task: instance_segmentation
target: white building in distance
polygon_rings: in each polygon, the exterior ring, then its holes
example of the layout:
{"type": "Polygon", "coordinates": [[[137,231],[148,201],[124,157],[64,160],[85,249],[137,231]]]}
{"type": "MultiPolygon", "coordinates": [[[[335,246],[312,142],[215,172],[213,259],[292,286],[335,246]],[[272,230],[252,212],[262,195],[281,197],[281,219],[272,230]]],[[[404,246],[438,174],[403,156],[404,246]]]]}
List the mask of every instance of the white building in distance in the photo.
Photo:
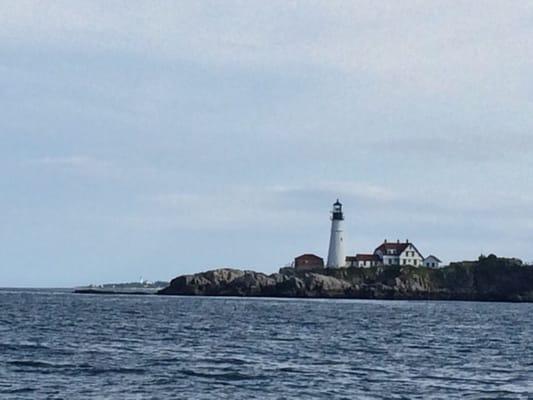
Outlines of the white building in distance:
{"type": "Polygon", "coordinates": [[[428,267],[429,268],[439,268],[442,261],[435,256],[431,255],[424,259],[424,266],[428,267]]]}

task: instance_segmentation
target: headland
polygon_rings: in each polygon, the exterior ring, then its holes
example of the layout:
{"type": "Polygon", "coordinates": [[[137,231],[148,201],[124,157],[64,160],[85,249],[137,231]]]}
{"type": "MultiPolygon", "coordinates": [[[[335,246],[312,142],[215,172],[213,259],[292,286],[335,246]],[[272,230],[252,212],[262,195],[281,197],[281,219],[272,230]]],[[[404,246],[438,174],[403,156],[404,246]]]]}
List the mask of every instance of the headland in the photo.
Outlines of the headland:
{"type": "Polygon", "coordinates": [[[172,280],[169,286],[157,292],[161,295],[179,295],[263,297],[312,298],[419,300],[505,301],[514,302],[533,302],[533,266],[524,264],[520,260],[512,258],[501,258],[494,255],[486,257],[482,256],[476,261],[455,262],[440,268],[430,268],[422,266],[402,265],[362,267],[330,268],[303,271],[292,268],[283,268],[277,273],[269,275],[254,271],[223,268],[190,275],[182,275],[172,280]]]}

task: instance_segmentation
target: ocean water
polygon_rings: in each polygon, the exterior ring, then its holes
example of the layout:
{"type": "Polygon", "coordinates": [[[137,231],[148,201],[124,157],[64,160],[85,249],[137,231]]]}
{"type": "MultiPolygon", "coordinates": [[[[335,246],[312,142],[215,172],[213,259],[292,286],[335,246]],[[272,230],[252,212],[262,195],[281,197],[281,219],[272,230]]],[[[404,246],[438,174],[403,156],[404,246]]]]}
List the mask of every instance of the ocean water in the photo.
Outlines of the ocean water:
{"type": "Polygon", "coordinates": [[[533,304],[445,302],[299,300],[77,295],[62,291],[0,290],[0,399],[372,399],[533,398],[533,304]]]}

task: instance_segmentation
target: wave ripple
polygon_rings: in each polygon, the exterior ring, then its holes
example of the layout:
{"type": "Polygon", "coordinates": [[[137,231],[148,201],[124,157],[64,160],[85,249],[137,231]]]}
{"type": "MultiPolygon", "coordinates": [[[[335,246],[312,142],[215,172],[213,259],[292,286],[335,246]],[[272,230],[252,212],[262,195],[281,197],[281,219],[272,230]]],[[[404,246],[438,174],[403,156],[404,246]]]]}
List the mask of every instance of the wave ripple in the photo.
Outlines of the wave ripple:
{"type": "Polygon", "coordinates": [[[403,302],[328,300],[293,300],[135,296],[81,296],[59,291],[0,290],[3,317],[0,323],[0,398],[13,399],[53,398],[158,399],[188,398],[195,399],[346,399],[351,398],[376,399],[533,398],[533,352],[529,343],[533,331],[532,304],[440,302],[403,302]]]}

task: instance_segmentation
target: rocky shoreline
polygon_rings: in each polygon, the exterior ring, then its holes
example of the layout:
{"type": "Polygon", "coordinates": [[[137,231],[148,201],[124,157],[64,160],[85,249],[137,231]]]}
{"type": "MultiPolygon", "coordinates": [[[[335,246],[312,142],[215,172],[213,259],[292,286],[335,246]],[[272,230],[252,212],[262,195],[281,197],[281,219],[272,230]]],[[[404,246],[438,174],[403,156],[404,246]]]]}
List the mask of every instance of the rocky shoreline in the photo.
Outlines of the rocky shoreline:
{"type": "Polygon", "coordinates": [[[297,271],[291,268],[283,268],[280,272],[269,275],[254,271],[225,268],[217,269],[191,275],[182,275],[172,280],[169,286],[156,293],[162,295],[180,295],[309,298],[382,299],[407,300],[455,300],[533,302],[533,265],[523,265],[518,259],[499,258],[491,254],[487,257],[480,257],[478,261],[453,263],[446,267],[437,269],[409,266],[379,266],[368,268],[355,268],[323,269],[318,271],[308,272],[297,271]]]}

